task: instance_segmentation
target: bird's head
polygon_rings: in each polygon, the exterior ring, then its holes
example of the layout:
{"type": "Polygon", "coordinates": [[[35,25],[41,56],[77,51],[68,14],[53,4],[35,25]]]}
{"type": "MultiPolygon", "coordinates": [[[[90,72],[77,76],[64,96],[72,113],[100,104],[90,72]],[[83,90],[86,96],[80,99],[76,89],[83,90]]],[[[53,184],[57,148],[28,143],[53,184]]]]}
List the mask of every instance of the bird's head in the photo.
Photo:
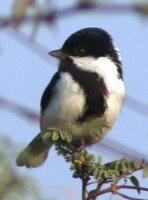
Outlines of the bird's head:
{"type": "MultiPolygon", "coordinates": [[[[98,28],[85,28],[74,33],[65,41],[61,49],[49,52],[50,55],[57,58],[61,60],[66,59],[71,59],[75,65],[81,68],[84,68],[84,70],[92,71],[94,70],[92,66],[95,65],[96,61],[101,58],[106,58],[110,60],[117,65],[117,68],[121,68],[121,59],[119,50],[116,47],[111,37],[105,30],[98,28]]],[[[120,70],[122,69],[117,69],[120,70]]]]}

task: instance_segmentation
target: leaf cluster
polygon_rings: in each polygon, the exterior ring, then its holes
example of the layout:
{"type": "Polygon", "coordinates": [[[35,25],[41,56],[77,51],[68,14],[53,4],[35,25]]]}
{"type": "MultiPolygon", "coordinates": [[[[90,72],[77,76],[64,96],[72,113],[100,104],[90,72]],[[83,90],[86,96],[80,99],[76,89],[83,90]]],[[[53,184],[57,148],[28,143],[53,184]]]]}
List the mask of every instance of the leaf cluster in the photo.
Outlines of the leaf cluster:
{"type": "Polygon", "coordinates": [[[47,144],[52,141],[54,142],[52,143],[56,143],[60,141],[64,141],[68,143],[76,144],[77,142],[78,146],[82,145],[90,145],[101,140],[105,135],[108,129],[110,129],[110,124],[103,119],[101,118],[96,118],[94,119],[90,119],[89,121],[81,123],[72,123],[68,122],[62,125],[62,127],[56,128],[55,127],[49,128],[45,131],[41,132],[41,134],[43,141],[47,144]]]}
{"type": "MultiPolygon", "coordinates": [[[[137,190],[139,194],[142,189],[148,191],[148,189],[144,189],[140,187],[138,179],[132,174],[138,170],[143,169],[147,170],[146,164],[145,166],[144,163],[132,160],[127,159],[115,160],[107,163],[103,163],[102,157],[96,158],[94,154],[89,153],[86,149],[87,145],[87,140],[93,141],[100,140],[105,135],[103,130],[110,127],[105,122],[97,119],[90,122],[84,123],[82,125],[78,124],[73,124],[67,123],[62,129],[56,128],[50,128],[46,131],[41,133],[42,139],[46,144],[51,143],[51,141],[55,144],[58,155],[62,155],[66,161],[70,163],[71,165],[70,169],[73,171],[73,177],[81,179],[83,184],[83,199],[94,199],[90,197],[95,197],[103,194],[108,192],[112,192],[114,194],[118,194],[123,195],[117,191],[121,188],[129,188],[137,190]],[[91,180],[97,184],[97,189],[93,190],[88,193],[88,198],[86,198],[86,189],[89,184],[91,184],[91,180]],[[121,180],[127,181],[129,180],[133,186],[124,186],[126,185],[117,186],[117,183],[121,180]],[[111,184],[109,188],[105,190],[100,190],[103,184],[110,184],[111,184]]],[[[145,177],[148,175],[145,171],[145,177]]]]}

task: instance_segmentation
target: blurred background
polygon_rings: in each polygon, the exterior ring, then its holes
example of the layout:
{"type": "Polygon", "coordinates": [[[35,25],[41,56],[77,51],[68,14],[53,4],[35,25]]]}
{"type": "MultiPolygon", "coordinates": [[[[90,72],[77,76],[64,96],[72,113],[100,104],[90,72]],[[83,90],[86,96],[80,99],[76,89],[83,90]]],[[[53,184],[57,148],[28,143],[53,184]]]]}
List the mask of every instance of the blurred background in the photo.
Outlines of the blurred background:
{"type": "MultiPolygon", "coordinates": [[[[99,27],[104,29],[111,34],[122,54],[124,78],[127,90],[127,98],[119,118],[112,130],[101,143],[94,146],[89,149],[93,153],[104,156],[104,163],[115,159],[127,158],[140,160],[144,159],[148,161],[148,80],[147,76],[148,70],[148,2],[140,0],[91,0],[64,0],[7,0],[0,2],[0,61],[1,65],[0,70],[0,138],[0,199],[5,200],[21,200],[25,199],[30,200],[81,200],[81,184],[80,180],[72,178],[72,173],[69,169],[70,165],[66,163],[62,157],[56,155],[54,148],[50,151],[49,157],[45,164],[36,169],[29,169],[16,167],[15,162],[16,157],[21,150],[28,144],[39,131],[39,126],[38,117],[40,109],[40,99],[44,89],[57,69],[58,61],[48,55],[48,52],[61,47],[66,38],[72,33],[80,29],[87,27],[99,27]]],[[[140,181],[141,186],[147,187],[148,180],[142,178],[142,171],[135,173],[140,181]]],[[[110,199],[115,200],[123,199],[108,193],[107,195],[101,196],[102,200],[110,199]]],[[[137,192],[127,191],[134,197],[138,197],[137,192]]],[[[147,193],[141,193],[140,198],[147,198],[147,193]]]]}

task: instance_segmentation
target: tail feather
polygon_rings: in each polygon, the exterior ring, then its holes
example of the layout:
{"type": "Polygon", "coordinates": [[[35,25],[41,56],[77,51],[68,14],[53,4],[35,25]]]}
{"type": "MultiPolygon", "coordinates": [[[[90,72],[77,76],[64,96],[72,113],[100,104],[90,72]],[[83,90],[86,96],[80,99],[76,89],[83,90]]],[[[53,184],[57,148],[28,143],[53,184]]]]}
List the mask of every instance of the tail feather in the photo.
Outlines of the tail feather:
{"type": "Polygon", "coordinates": [[[16,161],[16,164],[19,166],[25,166],[29,168],[32,167],[37,167],[41,165],[46,159],[48,155],[48,152],[51,147],[53,143],[47,145],[44,143],[40,134],[38,134],[32,141],[19,155],[16,161]]]}

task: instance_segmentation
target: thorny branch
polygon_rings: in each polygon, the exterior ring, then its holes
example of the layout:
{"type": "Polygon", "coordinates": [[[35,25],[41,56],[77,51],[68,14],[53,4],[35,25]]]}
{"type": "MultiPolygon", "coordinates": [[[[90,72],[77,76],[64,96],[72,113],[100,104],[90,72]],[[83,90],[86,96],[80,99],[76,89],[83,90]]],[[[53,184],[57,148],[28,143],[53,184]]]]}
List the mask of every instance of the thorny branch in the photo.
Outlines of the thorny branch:
{"type": "Polygon", "coordinates": [[[144,199],[131,197],[120,192],[119,189],[130,189],[135,190],[139,189],[141,191],[147,191],[148,193],[148,188],[140,187],[136,188],[138,187],[127,185],[121,185],[117,186],[113,184],[111,186],[107,188],[100,191],[99,189],[99,191],[95,190],[90,192],[88,196],[89,197],[85,199],[88,200],[93,200],[93,199],[106,193],[113,193],[114,195],[118,194],[117,195],[121,196],[126,199],[133,200],[146,200],[148,199],[144,199]]]}
{"type": "MultiPolygon", "coordinates": [[[[71,163],[71,168],[70,168],[73,172],[73,177],[81,179],[82,185],[82,200],[97,200],[98,197],[107,193],[112,193],[113,195],[117,195],[121,196],[125,199],[134,200],[139,198],[134,198],[122,193],[120,190],[125,189],[136,190],[140,195],[140,191],[148,192],[148,188],[140,187],[138,180],[135,176],[131,175],[136,171],[146,168],[143,163],[132,160],[128,160],[124,159],[118,160],[103,164],[101,158],[96,159],[94,155],[89,153],[85,148],[85,146],[82,148],[75,147],[73,142],[77,139],[73,135],[69,136],[66,131],[66,129],[56,130],[54,129],[52,134],[52,129],[42,132],[42,140],[48,144],[52,139],[55,143],[58,154],[63,156],[66,161],[71,163]],[[90,185],[95,187],[95,189],[89,191],[89,187],[90,185]],[[124,180],[124,184],[120,184],[118,183],[124,180]],[[134,185],[125,185],[130,182],[134,185]]],[[[77,127],[81,136],[81,126],[75,126],[68,124],[72,129],[72,133],[74,129],[77,133],[77,127]]],[[[97,135],[90,134],[92,135],[88,135],[92,138],[97,135]]],[[[143,198],[138,200],[144,200],[143,198]]],[[[79,135],[76,137],[79,138],[79,135]]]]}

